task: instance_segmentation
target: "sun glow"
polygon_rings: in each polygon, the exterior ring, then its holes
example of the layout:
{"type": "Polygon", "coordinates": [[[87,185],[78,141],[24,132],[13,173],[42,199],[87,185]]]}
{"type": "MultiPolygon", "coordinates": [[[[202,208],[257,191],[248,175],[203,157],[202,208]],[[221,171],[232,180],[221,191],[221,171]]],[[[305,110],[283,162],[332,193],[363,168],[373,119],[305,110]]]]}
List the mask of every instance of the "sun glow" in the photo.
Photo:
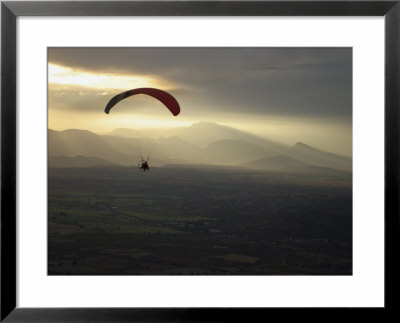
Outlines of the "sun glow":
{"type": "Polygon", "coordinates": [[[65,110],[61,110],[56,112],[52,111],[49,111],[49,117],[48,128],[55,130],[78,129],[86,129],[101,134],[108,133],[113,130],[119,128],[144,129],[154,129],[182,127],[187,127],[196,122],[196,120],[192,120],[177,118],[172,116],[163,118],[164,117],[148,118],[144,116],[135,116],[122,114],[117,116],[115,114],[111,115],[106,115],[102,113],[88,117],[85,115],[78,118],[74,116],[71,112],[65,110]]]}
{"type": "MultiPolygon", "coordinates": [[[[118,118],[114,118],[113,120],[107,120],[110,125],[113,129],[118,128],[132,128],[136,129],[153,128],[159,129],[160,128],[186,127],[191,125],[197,121],[183,119],[179,118],[172,117],[164,118],[151,118],[139,117],[132,118],[132,115],[125,116],[127,117],[122,116],[118,118]]],[[[105,122],[100,126],[105,127],[105,122]]]]}
{"type": "Polygon", "coordinates": [[[151,87],[162,88],[166,90],[170,90],[176,87],[175,85],[167,81],[152,76],[144,75],[127,75],[109,72],[103,72],[95,73],[54,64],[48,64],[48,82],[52,84],[67,85],[82,86],[88,88],[92,88],[106,90],[124,90],[141,87],[151,87]]]}

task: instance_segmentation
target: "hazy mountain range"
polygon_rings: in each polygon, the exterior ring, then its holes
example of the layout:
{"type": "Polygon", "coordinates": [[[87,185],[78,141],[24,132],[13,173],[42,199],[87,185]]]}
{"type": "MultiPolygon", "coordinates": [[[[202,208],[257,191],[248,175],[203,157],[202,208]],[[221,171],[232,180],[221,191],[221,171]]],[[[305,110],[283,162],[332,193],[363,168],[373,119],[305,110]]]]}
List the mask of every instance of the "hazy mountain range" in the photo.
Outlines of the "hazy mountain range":
{"type": "Polygon", "coordinates": [[[49,167],[79,167],[121,165],[137,165],[142,155],[146,158],[150,154],[151,158],[150,163],[154,166],[160,166],[170,164],[199,164],[240,166],[257,169],[272,170],[296,170],[322,167],[350,172],[352,168],[352,159],[347,157],[319,150],[303,143],[299,142],[292,146],[285,145],[229,127],[211,123],[200,122],[191,126],[164,130],[117,129],[106,135],[101,135],[85,130],[71,129],[62,131],[48,130],[49,167]]]}

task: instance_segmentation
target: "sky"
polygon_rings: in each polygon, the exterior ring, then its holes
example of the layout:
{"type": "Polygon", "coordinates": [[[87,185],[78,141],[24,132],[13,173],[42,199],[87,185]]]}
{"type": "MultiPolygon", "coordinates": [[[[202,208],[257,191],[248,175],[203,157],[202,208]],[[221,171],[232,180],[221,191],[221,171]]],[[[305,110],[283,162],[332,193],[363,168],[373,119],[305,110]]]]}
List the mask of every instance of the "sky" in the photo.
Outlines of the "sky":
{"type": "Polygon", "coordinates": [[[254,133],[290,145],[301,141],[321,149],[349,156],[352,151],[352,48],[193,48],[48,48],[48,96],[49,128],[59,130],[74,128],[90,130],[99,133],[106,133],[118,128],[163,128],[187,126],[200,121],[214,122],[254,133]],[[181,105],[181,112],[176,118],[158,101],[143,94],[126,99],[113,108],[108,116],[104,112],[104,108],[109,100],[117,93],[139,87],[154,87],[169,91],[181,105]]]}

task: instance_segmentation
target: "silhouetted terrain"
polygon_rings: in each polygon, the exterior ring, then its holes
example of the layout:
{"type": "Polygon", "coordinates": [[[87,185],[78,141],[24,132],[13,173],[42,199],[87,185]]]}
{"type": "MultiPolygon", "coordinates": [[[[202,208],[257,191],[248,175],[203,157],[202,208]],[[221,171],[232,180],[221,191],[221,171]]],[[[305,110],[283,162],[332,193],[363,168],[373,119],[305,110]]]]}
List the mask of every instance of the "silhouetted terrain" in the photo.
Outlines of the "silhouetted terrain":
{"type": "Polygon", "coordinates": [[[277,155],[279,156],[275,156],[267,158],[260,159],[247,164],[245,165],[252,168],[261,169],[276,169],[274,170],[293,168],[298,168],[307,166],[307,164],[303,162],[290,157],[285,155],[277,155]]]}
{"type": "MultiPolygon", "coordinates": [[[[74,158],[78,157],[98,158],[115,165],[131,166],[136,164],[142,154],[146,157],[150,154],[152,158],[151,163],[155,166],[161,166],[167,164],[197,164],[241,166],[253,168],[267,169],[276,169],[274,165],[270,168],[267,163],[258,162],[269,158],[286,158],[285,164],[290,159],[306,165],[331,168],[346,171],[352,171],[352,162],[351,158],[319,150],[300,142],[292,146],[288,146],[229,127],[211,123],[201,122],[188,127],[164,130],[154,130],[152,136],[145,137],[140,135],[149,135],[149,130],[118,129],[108,135],[99,135],[86,130],[71,129],[63,131],[48,130],[49,157],[63,157],[74,158]]],[[[65,158],[61,160],[51,159],[51,165],[55,167],[67,167],[65,158]]],[[[75,161],[70,158],[71,166],[79,165],[82,161],[75,161]]]]}
{"type": "MultiPolygon", "coordinates": [[[[292,172],[251,170],[238,167],[228,167],[177,165],[168,165],[164,167],[151,167],[150,172],[142,173],[136,167],[104,166],[79,168],[49,168],[48,195],[49,214],[48,231],[48,274],[53,275],[278,275],[352,275],[352,196],[351,173],[294,162],[291,157],[282,157],[265,161],[274,165],[286,162],[287,167],[300,167],[301,171],[292,172]]],[[[93,151],[100,147],[92,146],[93,151]]]]}

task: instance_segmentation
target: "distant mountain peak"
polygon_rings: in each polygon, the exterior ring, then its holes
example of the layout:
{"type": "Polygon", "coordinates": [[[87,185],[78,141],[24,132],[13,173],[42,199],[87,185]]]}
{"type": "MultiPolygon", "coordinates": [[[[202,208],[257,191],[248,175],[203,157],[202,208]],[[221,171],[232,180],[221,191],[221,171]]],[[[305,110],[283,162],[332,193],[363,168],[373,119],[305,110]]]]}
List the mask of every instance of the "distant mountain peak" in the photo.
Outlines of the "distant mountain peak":
{"type": "Polygon", "coordinates": [[[283,154],[278,155],[274,156],[265,159],[265,160],[283,163],[289,162],[298,164],[307,165],[307,164],[294,158],[288,156],[283,154]]]}
{"type": "Polygon", "coordinates": [[[305,150],[319,151],[319,150],[313,147],[302,142],[297,142],[294,146],[294,148],[305,150]]]}
{"type": "Polygon", "coordinates": [[[217,123],[209,121],[198,121],[200,122],[196,122],[191,125],[218,125],[217,123]]]}
{"type": "MultiPolygon", "coordinates": [[[[200,121],[202,122],[197,122],[192,124],[190,127],[191,128],[199,128],[208,127],[225,128],[232,128],[230,127],[224,126],[214,122],[210,122],[200,121]]],[[[233,127],[232,129],[234,129],[233,127]]]]}
{"type": "Polygon", "coordinates": [[[93,132],[86,129],[70,128],[69,129],[61,130],[63,132],[78,132],[93,133],[93,132]]]}
{"type": "Polygon", "coordinates": [[[84,129],[80,129],[72,128],[71,129],[59,130],[61,131],[53,130],[54,131],[59,133],[76,134],[84,134],[95,135],[97,136],[98,134],[89,130],[84,129]]]}

